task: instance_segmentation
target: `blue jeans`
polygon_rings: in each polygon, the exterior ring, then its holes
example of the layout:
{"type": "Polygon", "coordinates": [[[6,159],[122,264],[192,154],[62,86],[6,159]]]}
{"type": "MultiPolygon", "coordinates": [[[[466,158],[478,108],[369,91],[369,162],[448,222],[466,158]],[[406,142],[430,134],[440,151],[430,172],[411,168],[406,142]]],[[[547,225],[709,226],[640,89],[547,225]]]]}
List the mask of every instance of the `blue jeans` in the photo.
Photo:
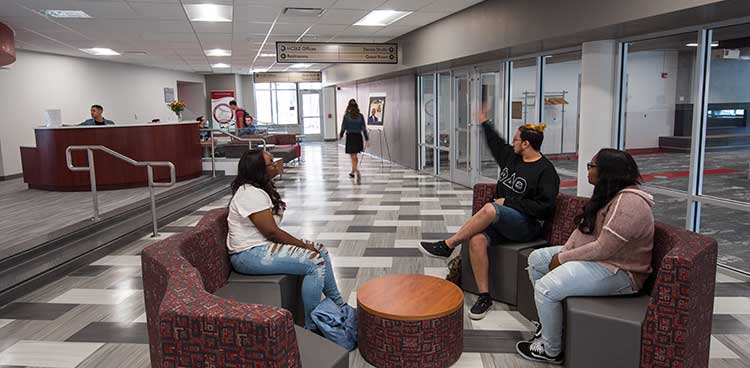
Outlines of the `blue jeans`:
{"type": "Polygon", "coordinates": [[[543,328],[541,338],[547,353],[553,356],[558,355],[562,350],[563,313],[562,302],[565,298],[573,296],[600,296],[634,294],[630,278],[626,271],[618,270],[615,274],[599,262],[583,261],[573,261],[564,263],[550,272],[548,266],[553,256],[561,251],[563,247],[557,246],[538,249],[531,253],[528,260],[528,272],[535,291],[535,301],[541,324],[543,328]]]}
{"type": "Polygon", "coordinates": [[[238,132],[239,137],[240,136],[245,135],[251,135],[256,133],[256,129],[254,126],[250,126],[250,127],[241,128],[238,132]]]}
{"type": "Polygon", "coordinates": [[[542,227],[539,221],[529,216],[528,216],[513,208],[492,203],[495,209],[496,217],[492,223],[483,233],[488,240],[490,246],[502,241],[526,242],[532,240],[540,235],[542,227]]]}
{"type": "Polygon", "coordinates": [[[233,267],[238,273],[259,275],[268,274],[280,274],[303,275],[302,292],[302,301],[304,306],[305,320],[305,328],[309,330],[314,329],[315,325],[311,318],[311,313],[320,303],[322,293],[338,305],[343,305],[344,301],[337,287],[328,251],[321,244],[319,254],[293,245],[279,244],[269,244],[258,246],[239,253],[231,254],[230,260],[233,267]]]}

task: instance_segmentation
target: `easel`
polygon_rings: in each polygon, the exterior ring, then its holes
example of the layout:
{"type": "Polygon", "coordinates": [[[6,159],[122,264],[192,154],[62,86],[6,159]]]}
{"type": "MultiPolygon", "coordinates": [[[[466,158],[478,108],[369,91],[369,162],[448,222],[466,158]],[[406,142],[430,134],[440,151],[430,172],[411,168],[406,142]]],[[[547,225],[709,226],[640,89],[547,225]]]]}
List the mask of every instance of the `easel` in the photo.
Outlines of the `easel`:
{"type": "Polygon", "coordinates": [[[381,169],[384,168],[384,157],[385,155],[383,151],[383,141],[385,141],[385,147],[390,161],[392,162],[392,160],[388,142],[387,137],[385,134],[385,130],[384,126],[381,127],[373,130],[378,130],[379,132],[379,138],[381,153],[381,169]]]}

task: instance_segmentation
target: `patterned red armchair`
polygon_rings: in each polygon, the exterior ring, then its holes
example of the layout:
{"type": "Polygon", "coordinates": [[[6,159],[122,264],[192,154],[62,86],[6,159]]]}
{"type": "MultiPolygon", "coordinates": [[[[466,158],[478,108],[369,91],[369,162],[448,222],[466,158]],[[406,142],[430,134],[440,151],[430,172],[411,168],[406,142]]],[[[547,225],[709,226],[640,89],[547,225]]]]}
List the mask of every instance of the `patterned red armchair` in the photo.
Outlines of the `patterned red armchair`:
{"type": "Polygon", "coordinates": [[[226,221],[216,221],[215,217],[226,216],[226,210],[210,211],[194,229],[171,237],[146,248],[142,254],[144,290],[152,367],[300,367],[300,357],[293,319],[290,312],[281,308],[257,304],[243,304],[211,294],[226,283],[231,269],[226,253],[221,251],[222,247],[210,246],[221,239],[226,232],[216,226],[226,221]]]}
{"type": "MultiPolygon", "coordinates": [[[[593,298],[577,298],[575,307],[568,303],[568,316],[573,308],[582,311],[581,315],[614,313],[624,304],[640,308],[640,315],[645,316],[640,322],[640,353],[640,367],[704,367],[708,365],[718,247],[715,239],[669,225],[657,222],[655,226],[654,246],[652,263],[653,273],[641,292],[643,303],[633,297],[626,303],[612,297],[613,305],[607,306],[607,300],[601,299],[594,303],[588,303],[584,300],[593,298]],[[584,310],[591,307],[599,308],[595,312],[584,310]]],[[[554,245],[563,245],[575,229],[574,218],[583,211],[588,199],[559,194],[553,219],[545,223],[544,236],[548,243],[554,245]]],[[[491,200],[495,189],[495,184],[477,184],[474,188],[473,209],[474,213],[491,200]]],[[[600,339],[607,344],[600,349],[589,342],[581,344],[590,359],[592,350],[599,351],[603,361],[609,360],[611,367],[616,358],[605,347],[614,345],[619,351],[622,345],[612,344],[612,337],[600,339]]],[[[593,367],[602,365],[566,361],[566,365],[578,367],[593,367]]],[[[604,325],[600,319],[582,330],[588,330],[604,325]]],[[[523,300],[519,290],[519,306],[523,300]]],[[[612,330],[601,333],[605,337],[612,330]]],[[[573,334],[571,338],[575,340],[577,335],[573,334]]]]}

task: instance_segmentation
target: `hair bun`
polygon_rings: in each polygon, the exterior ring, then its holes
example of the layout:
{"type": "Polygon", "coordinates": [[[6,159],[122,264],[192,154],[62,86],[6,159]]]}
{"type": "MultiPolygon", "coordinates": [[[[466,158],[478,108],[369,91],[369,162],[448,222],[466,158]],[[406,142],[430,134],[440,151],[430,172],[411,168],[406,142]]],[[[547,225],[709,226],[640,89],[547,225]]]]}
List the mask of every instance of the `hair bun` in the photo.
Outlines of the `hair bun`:
{"type": "Polygon", "coordinates": [[[546,128],[547,125],[544,123],[541,123],[537,124],[526,124],[520,127],[522,128],[535,131],[541,133],[543,133],[546,128]]]}

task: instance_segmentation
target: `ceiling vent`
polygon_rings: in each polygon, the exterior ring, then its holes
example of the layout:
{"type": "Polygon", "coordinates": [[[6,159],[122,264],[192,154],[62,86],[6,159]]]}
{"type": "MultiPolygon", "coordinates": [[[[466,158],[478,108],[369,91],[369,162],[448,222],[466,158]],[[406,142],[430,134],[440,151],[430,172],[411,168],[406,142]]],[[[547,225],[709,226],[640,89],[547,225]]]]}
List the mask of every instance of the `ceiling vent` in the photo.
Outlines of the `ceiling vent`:
{"type": "Polygon", "coordinates": [[[286,17],[319,17],[324,13],[325,9],[321,8],[312,8],[292,7],[288,7],[283,9],[283,15],[286,17]]]}

